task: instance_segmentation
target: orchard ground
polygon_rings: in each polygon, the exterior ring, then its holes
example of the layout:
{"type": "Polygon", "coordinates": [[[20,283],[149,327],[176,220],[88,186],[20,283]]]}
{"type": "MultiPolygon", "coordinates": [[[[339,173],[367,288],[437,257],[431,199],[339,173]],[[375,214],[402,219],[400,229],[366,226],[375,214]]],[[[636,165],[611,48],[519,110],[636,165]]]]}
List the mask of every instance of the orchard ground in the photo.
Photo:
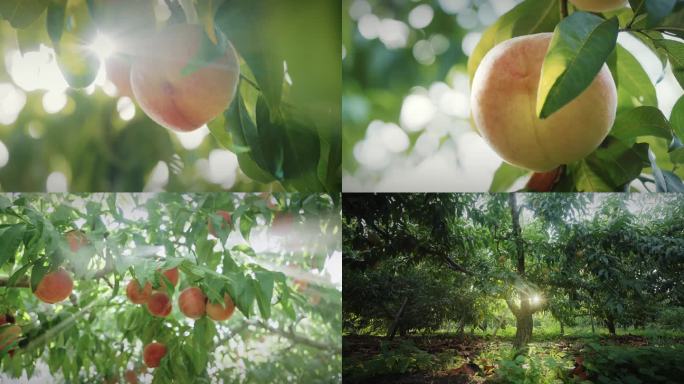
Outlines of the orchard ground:
{"type": "Polygon", "coordinates": [[[564,328],[565,334],[561,334],[559,325],[548,314],[535,322],[533,341],[528,344],[528,355],[517,359],[512,347],[515,334],[515,327],[509,326],[494,333],[493,329],[483,330],[479,328],[469,330],[462,334],[454,333],[454,328],[441,330],[430,334],[398,337],[389,342],[383,335],[343,336],[343,367],[345,383],[417,384],[426,383],[580,383],[589,370],[585,367],[590,366],[593,371],[602,370],[601,382],[613,382],[634,372],[652,371],[654,375],[666,374],[675,363],[681,363],[681,354],[684,350],[684,332],[655,326],[621,329],[613,336],[596,325],[593,332],[590,324],[564,328]],[[661,363],[654,366],[654,359],[661,363]]]}

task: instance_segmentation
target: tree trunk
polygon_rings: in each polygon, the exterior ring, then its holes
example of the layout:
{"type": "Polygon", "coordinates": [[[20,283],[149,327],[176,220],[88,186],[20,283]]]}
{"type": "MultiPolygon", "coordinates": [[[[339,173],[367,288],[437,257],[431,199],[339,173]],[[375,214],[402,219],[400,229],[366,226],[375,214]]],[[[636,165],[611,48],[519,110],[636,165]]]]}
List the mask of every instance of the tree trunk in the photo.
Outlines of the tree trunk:
{"type": "Polygon", "coordinates": [[[458,328],[457,332],[459,336],[463,336],[465,324],[465,320],[464,319],[460,319],[458,324],[458,328]]]}
{"type": "MultiPolygon", "coordinates": [[[[532,315],[534,311],[530,306],[530,301],[527,294],[519,293],[520,297],[520,304],[519,308],[514,308],[509,301],[508,303],[516,318],[516,336],[514,342],[514,348],[518,350],[526,346],[531,339],[533,328],[533,322],[532,315]]],[[[512,192],[508,197],[509,207],[511,212],[513,239],[516,250],[516,272],[523,280],[525,277],[525,263],[524,242],[521,233],[521,229],[519,219],[519,211],[517,206],[516,195],[512,192]]]]}
{"type": "Polygon", "coordinates": [[[560,335],[563,336],[564,334],[564,324],[561,319],[560,321],[559,319],[560,327],[560,335]]]}
{"type": "Polygon", "coordinates": [[[392,340],[395,336],[401,317],[404,311],[408,301],[408,297],[406,297],[403,302],[399,310],[396,315],[390,328],[388,334],[389,339],[392,340]]]}
{"type": "Polygon", "coordinates": [[[616,332],[614,319],[612,315],[608,315],[605,320],[605,323],[608,329],[610,334],[614,336],[616,335],[616,332]]]}
{"type": "Polygon", "coordinates": [[[594,334],[595,333],[595,329],[593,313],[590,308],[590,318],[592,330],[592,334],[594,334]]]}
{"type": "Polygon", "coordinates": [[[520,308],[516,316],[516,334],[513,346],[518,350],[523,348],[528,344],[532,337],[533,323],[532,311],[529,304],[529,299],[527,296],[523,296],[521,301],[520,308]]]}

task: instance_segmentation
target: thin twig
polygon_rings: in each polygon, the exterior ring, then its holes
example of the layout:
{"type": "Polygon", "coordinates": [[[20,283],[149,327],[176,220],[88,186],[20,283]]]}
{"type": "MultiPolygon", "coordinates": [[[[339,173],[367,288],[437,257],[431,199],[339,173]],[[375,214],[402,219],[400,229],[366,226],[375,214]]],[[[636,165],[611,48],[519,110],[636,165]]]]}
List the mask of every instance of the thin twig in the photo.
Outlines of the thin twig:
{"type": "Polygon", "coordinates": [[[563,19],[569,16],[568,0],[561,0],[560,6],[561,8],[561,19],[563,19]]]}

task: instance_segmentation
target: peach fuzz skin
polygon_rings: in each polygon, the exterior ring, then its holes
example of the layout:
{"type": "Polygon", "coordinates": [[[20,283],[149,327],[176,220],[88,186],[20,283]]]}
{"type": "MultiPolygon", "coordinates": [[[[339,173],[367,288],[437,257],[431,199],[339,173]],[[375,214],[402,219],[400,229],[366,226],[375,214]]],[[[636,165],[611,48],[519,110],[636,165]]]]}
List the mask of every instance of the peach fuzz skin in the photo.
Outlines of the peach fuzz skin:
{"type": "Polygon", "coordinates": [[[608,134],[614,122],[617,108],[617,92],[614,80],[605,64],[589,87],[568,104],[545,119],[539,119],[535,112],[536,101],[542,66],[552,36],[551,32],[513,38],[498,45],[485,55],[473,79],[471,101],[473,119],[480,133],[495,151],[506,161],[517,166],[538,172],[548,172],[562,165],[581,160],[595,150],[608,134]]]}
{"type": "Polygon", "coordinates": [[[146,47],[131,67],[131,87],[136,100],[145,113],[158,124],[170,129],[183,132],[192,131],[199,128],[224,111],[232,101],[236,93],[240,73],[237,55],[233,47],[229,45],[224,56],[185,76],[181,72],[200,49],[204,31],[200,25],[174,24],[162,30],[146,43],[146,47]]]}

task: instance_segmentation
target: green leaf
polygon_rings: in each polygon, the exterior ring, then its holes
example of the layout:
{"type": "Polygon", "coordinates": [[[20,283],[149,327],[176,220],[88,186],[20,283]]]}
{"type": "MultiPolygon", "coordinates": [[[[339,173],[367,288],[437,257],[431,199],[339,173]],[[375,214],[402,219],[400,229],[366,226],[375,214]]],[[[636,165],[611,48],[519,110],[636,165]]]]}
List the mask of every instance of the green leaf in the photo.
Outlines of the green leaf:
{"type": "Polygon", "coordinates": [[[248,176],[253,179],[264,183],[268,183],[275,180],[274,176],[270,174],[259,165],[264,162],[264,157],[262,152],[259,147],[253,148],[251,145],[254,132],[256,128],[252,119],[249,115],[244,104],[244,100],[239,91],[236,98],[227,112],[223,115],[226,117],[226,124],[231,131],[234,143],[242,147],[250,148],[249,152],[237,153],[238,160],[241,170],[248,176]]]}
{"type": "Polygon", "coordinates": [[[594,80],[615,47],[617,39],[619,24],[617,18],[605,20],[595,15],[584,12],[576,12],[564,19],[556,28],[542,67],[542,73],[537,94],[536,113],[541,118],[546,118],[580,95],[594,80]]]}
{"type": "Polygon", "coordinates": [[[270,107],[277,110],[280,106],[284,79],[284,59],[277,49],[273,48],[278,36],[269,36],[263,26],[269,22],[270,9],[273,5],[271,1],[262,1],[258,2],[239,0],[237,1],[228,1],[221,5],[216,13],[215,24],[233,44],[250,68],[270,107]]]}
{"type": "Polygon", "coordinates": [[[489,188],[489,191],[493,193],[501,192],[505,192],[520,178],[530,173],[529,171],[503,162],[496,172],[489,188]]]}
{"type": "Polygon", "coordinates": [[[639,61],[627,50],[618,44],[614,52],[608,62],[611,72],[616,83],[618,94],[618,114],[622,111],[629,110],[643,105],[657,107],[658,105],[655,87],[639,61]]]}
{"type": "Polygon", "coordinates": [[[252,312],[252,308],[256,293],[255,288],[256,284],[252,278],[247,278],[241,286],[239,291],[236,291],[236,299],[235,303],[237,307],[246,317],[250,317],[252,312]]]}
{"type": "Polygon", "coordinates": [[[48,6],[51,0],[2,0],[0,3],[0,14],[2,14],[3,18],[10,22],[11,26],[17,29],[21,29],[27,27],[41,15],[48,6]]]}
{"type": "Polygon", "coordinates": [[[36,291],[35,290],[45,274],[48,272],[48,266],[44,265],[44,260],[36,262],[33,266],[31,273],[31,279],[30,277],[31,287],[32,291],[36,291]]]}
{"type": "Polygon", "coordinates": [[[647,28],[655,26],[672,12],[678,0],[632,0],[630,2],[635,12],[635,16],[646,14],[646,26],[647,28]]]}
{"type": "Polygon", "coordinates": [[[98,57],[88,47],[95,37],[95,28],[88,11],[86,3],[84,2],[77,6],[68,8],[67,18],[69,19],[68,27],[62,35],[59,44],[54,45],[57,56],[57,62],[63,75],[70,86],[76,88],[84,88],[90,85],[95,79],[99,69],[100,61],[98,57]]]}
{"type": "Polygon", "coordinates": [[[672,110],[670,121],[672,128],[679,139],[684,139],[684,96],[681,96],[675,104],[672,110]]]}
{"type": "Polygon", "coordinates": [[[621,191],[624,186],[639,176],[643,169],[647,156],[648,145],[640,143],[630,147],[610,135],[604,142],[599,149],[583,160],[568,167],[568,172],[572,177],[575,183],[575,188],[580,192],[602,192],[621,191]]]}
{"type": "Polygon", "coordinates": [[[513,37],[543,32],[551,32],[560,20],[559,4],[559,0],[526,0],[502,16],[484,32],[478,44],[469,58],[467,67],[469,76],[471,80],[485,55],[495,46],[500,43],[513,37]]]}
{"type": "Polygon", "coordinates": [[[654,136],[670,140],[672,140],[672,130],[670,124],[664,115],[658,108],[649,106],[642,106],[620,114],[617,118],[611,133],[611,135],[626,143],[632,143],[640,136],[654,136]]]}
{"type": "Polygon", "coordinates": [[[51,40],[55,45],[59,44],[63,31],[66,19],[66,12],[67,0],[55,0],[50,3],[47,11],[46,28],[51,40]]]}
{"type": "Polygon", "coordinates": [[[3,211],[12,206],[12,202],[8,197],[4,195],[0,195],[0,211],[3,211]]]}
{"type": "Polygon", "coordinates": [[[20,245],[21,245],[26,228],[24,224],[16,224],[0,229],[0,269],[10,258],[14,257],[20,245]]]}
{"type": "Polygon", "coordinates": [[[255,274],[257,280],[252,282],[255,284],[257,302],[261,316],[265,319],[269,319],[271,312],[271,301],[273,293],[274,279],[272,272],[258,271],[255,274]]]}
{"type": "Polygon", "coordinates": [[[258,131],[258,142],[264,153],[265,168],[279,180],[287,178],[295,178],[305,173],[315,172],[320,155],[320,143],[317,133],[310,126],[293,114],[289,114],[284,118],[280,115],[274,114],[263,98],[259,98],[256,107],[256,119],[258,131]]]}
{"type": "Polygon", "coordinates": [[[672,40],[663,39],[661,40],[654,40],[654,43],[666,51],[671,64],[673,73],[680,85],[684,88],[684,43],[672,40]]]}

